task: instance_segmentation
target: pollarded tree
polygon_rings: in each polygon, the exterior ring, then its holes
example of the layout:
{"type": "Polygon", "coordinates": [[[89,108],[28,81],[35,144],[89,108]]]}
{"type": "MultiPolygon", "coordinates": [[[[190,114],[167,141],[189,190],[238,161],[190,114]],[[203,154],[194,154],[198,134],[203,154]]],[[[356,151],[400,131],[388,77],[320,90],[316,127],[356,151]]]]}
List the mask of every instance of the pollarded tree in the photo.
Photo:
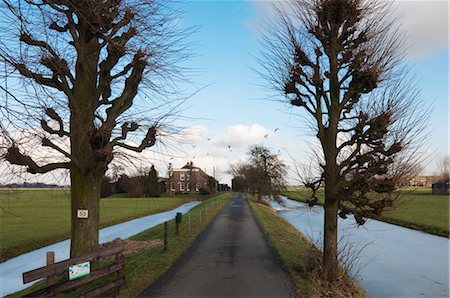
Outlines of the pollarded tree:
{"type": "Polygon", "coordinates": [[[178,73],[175,62],[186,57],[186,45],[182,41],[188,32],[179,30],[178,13],[170,8],[166,1],[102,0],[3,0],[2,5],[2,37],[0,47],[0,55],[7,68],[9,86],[2,86],[2,137],[8,139],[9,147],[3,153],[5,159],[12,164],[26,167],[28,172],[34,174],[45,173],[59,169],[70,170],[71,192],[71,256],[83,254],[97,248],[99,224],[99,201],[102,178],[118,150],[123,154],[127,151],[141,152],[145,149],[154,146],[163,120],[174,106],[169,100],[167,87],[173,87],[173,79],[178,73]],[[36,159],[34,151],[41,150],[22,144],[18,136],[20,131],[31,132],[40,139],[45,150],[52,150],[46,163],[36,159]],[[77,218],[77,209],[88,209],[88,219],[77,218]],[[158,102],[158,95],[167,95],[166,102],[158,102]],[[138,102],[141,110],[132,109],[138,102]],[[18,79],[22,79],[23,84],[19,87],[18,79]],[[165,106],[170,107],[165,111],[160,108],[165,106]],[[153,115],[151,120],[147,115],[153,115]]]}
{"type": "Polygon", "coordinates": [[[148,174],[148,182],[149,186],[148,191],[148,195],[151,197],[159,197],[160,195],[160,186],[158,180],[158,173],[155,168],[153,164],[148,174]]]}
{"type": "Polygon", "coordinates": [[[287,167],[277,155],[272,153],[269,148],[261,145],[254,145],[256,146],[251,146],[248,152],[248,161],[243,163],[239,163],[231,166],[231,174],[240,181],[246,190],[251,193],[257,195],[258,201],[260,201],[264,195],[270,195],[277,194],[286,188],[287,167]]]}
{"type": "Polygon", "coordinates": [[[384,207],[392,205],[397,181],[411,170],[408,165],[414,165],[411,154],[418,148],[413,146],[414,142],[421,133],[427,120],[426,108],[421,105],[411,79],[402,64],[403,31],[397,26],[388,2],[375,0],[297,0],[277,9],[277,17],[273,24],[272,31],[264,40],[267,50],[262,61],[267,72],[262,75],[273,84],[275,89],[283,93],[291,106],[306,111],[313,132],[320,144],[316,151],[321,169],[321,176],[306,185],[315,191],[323,184],[325,188],[324,250],[323,259],[327,280],[335,281],[337,271],[338,215],[344,218],[351,213],[359,224],[364,224],[364,217],[380,215],[384,207]]]}

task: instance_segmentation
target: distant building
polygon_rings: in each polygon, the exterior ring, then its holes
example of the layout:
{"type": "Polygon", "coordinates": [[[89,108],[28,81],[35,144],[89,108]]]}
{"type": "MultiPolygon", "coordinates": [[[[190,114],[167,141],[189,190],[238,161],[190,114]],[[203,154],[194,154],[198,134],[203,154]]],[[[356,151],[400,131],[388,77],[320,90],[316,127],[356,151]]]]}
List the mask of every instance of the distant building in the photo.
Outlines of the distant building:
{"type": "Polygon", "coordinates": [[[431,187],[433,183],[438,181],[439,180],[439,176],[416,176],[410,180],[408,186],[417,187],[431,187]]]}
{"type": "Polygon", "coordinates": [[[447,182],[437,182],[432,184],[432,194],[435,195],[448,195],[450,194],[449,187],[449,181],[445,181],[447,182]]]}
{"type": "Polygon", "coordinates": [[[217,181],[212,177],[211,177],[199,168],[194,166],[192,162],[188,162],[186,165],[179,169],[172,169],[170,166],[169,175],[166,185],[167,192],[171,194],[180,193],[215,193],[217,188],[217,181]]]}
{"type": "Polygon", "coordinates": [[[218,184],[218,191],[222,191],[220,192],[226,191],[230,191],[231,189],[229,185],[227,184],[218,184]]]}
{"type": "Polygon", "coordinates": [[[232,179],[231,184],[232,182],[232,187],[231,187],[233,191],[244,191],[243,183],[242,182],[240,178],[236,177],[232,179]]]}

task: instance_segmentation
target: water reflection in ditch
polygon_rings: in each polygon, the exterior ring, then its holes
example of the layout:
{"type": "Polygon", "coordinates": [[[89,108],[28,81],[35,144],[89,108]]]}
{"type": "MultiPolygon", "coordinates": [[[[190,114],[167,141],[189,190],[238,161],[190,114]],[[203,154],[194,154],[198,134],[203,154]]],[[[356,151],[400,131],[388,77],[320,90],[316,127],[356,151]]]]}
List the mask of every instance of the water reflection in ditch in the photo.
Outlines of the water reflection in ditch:
{"type": "MultiPolygon", "coordinates": [[[[345,220],[339,218],[339,237],[355,247],[364,247],[359,262],[363,267],[356,280],[366,289],[371,297],[449,297],[449,239],[370,219],[363,227],[359,227],[352,217],[345,220]]],[[[305,204],[281,197],[281,202],[271,201],[272,207],[292,225],[319,245],[323,234],[323,207],[316,206],[311,209],[305,204]]]]}

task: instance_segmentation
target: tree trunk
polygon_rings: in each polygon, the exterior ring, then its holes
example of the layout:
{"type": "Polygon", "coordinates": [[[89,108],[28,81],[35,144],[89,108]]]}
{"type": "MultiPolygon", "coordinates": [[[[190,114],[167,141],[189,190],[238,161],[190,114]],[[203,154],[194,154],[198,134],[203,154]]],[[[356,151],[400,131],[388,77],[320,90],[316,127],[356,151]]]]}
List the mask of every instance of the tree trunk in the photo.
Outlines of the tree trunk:
{"type": "Polygon", "coordinates": [[[102,175],[91,172],[83,175],[80,171],[72,170],[71,173],[71,241],[70,256],[73,257],[88,253],[98,248],[99,240],[99,206],[101,185],[102,175]],[[78,210],[88,210],[88,218],[78,218],[77,213],[78,210]]]}
{"type": "Polygon", "coordinates": [[[332,282],[336,280],[338,263],[337,258],[338,226],[337,228],[338,218],[338,201],[335,199],[333,199],[333,195],[329,188],[325,185],[325,202],[324,235],[323,258],[323,262],[325,270],[325,277],[327,281],[332,282]]]}

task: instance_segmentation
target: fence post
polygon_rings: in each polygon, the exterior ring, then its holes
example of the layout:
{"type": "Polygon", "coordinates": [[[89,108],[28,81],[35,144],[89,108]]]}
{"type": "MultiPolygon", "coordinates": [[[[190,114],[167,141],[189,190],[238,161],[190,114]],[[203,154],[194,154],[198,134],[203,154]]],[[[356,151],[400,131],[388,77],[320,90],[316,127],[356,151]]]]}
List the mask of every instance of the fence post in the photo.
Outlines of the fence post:
{"type": "Polygon", "coordinates": [[[188,213],[188,219],[189,233],[191,230],[191,226],[190,213],[188,213]]]}
{"type": "MultiPolygon", "coordinates": [[[[47,266],[55,263],[55,256],[53,251],[48,251],[46,254],[46,264],[47,266]]],[[[47,283],[49,286],[55,284],[55,276],[53,275],[47,277],[47,283]]]]}
{"type": "Polygon", "coordinates": [[[164,222],[164,251],[166,251],[168,247],[168,223],[166,222],[164,222]]]}

